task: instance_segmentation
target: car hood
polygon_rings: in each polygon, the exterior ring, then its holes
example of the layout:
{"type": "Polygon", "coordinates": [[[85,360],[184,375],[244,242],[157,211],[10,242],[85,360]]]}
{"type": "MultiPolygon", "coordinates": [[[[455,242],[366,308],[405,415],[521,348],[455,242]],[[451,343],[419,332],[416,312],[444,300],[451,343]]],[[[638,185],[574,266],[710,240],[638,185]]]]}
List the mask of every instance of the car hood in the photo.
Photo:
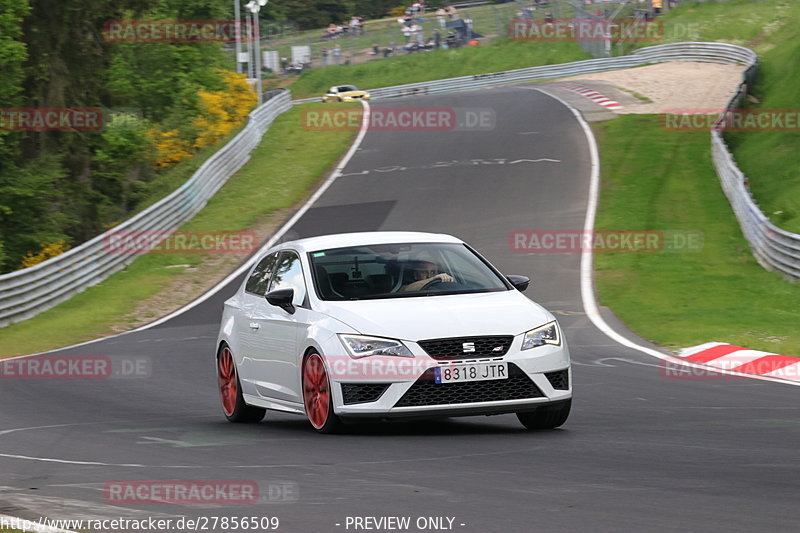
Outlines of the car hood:
{"type": "Polygon", "coordinates": [[[343,92],[339,93],[340,96],[347,97],[363,96],[367,94],[367,91],[360,90],[358,91],[351,91],[343,92]]]}
{"type": "Polygon", "coordinates": [[[433,338],[490,335],[517,335],[553,320],[553,316],[543,308],[515,290],[487,293],[412,297],[377,300],[368,300],[333,302],[329,301],[321,302],[320,311],[348,325],[363,334],[414,341],[433,338]]]}

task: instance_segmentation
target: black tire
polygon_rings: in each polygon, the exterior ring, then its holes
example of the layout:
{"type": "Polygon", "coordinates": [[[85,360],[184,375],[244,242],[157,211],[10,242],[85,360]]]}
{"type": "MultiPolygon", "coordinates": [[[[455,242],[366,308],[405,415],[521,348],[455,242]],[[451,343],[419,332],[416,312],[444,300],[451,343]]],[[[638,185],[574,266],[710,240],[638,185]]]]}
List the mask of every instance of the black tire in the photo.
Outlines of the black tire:
{"type": "Polygon", "coordinates": [[[322,358],[318,353],[312,351],[304,358],[302,373],[303,401],[307,417],[312,428],[319,433],[328,434],[341,433],[344,429],[344,422],[334,413],[333,404],[333,394],[329,377],[322,358]]]}
{"type": "Polygon", "coordinates": [[[539,430],[556,428],[564,424],[568,418],[570,413],[572,399],[553,404],[540,407],[533,411],[516,413],[519,420],[528,430],[539,430]]]}
{"type": "Polygon", "coordinates": [[[217,357],[217,371],[218,383],[223,413],[228,421],[236,423],[255,423],[261,421],[266,413],[266,409],[250,406],[244,402],[238,374],[232,352],[227,344],[223,344],[220,348],[217,357]],[[235,385],[235,393],[230,389],[235,385]]]}

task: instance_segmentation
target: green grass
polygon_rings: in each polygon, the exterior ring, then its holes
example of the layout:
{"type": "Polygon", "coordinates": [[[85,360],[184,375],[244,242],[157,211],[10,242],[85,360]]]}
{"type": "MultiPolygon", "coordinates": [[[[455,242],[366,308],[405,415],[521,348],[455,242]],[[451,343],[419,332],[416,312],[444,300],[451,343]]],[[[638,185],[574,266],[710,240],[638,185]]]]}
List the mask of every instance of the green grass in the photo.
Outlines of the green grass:
{"type": "MultiPolygon", "coordinates": [[[[800,234],[800,125],[796,124],[792,131],[735,133],[726,135],[740,168],[749,177],[752,193],[767,216],[781,228],[800,234]]],[[[797,117],[800,112],[800,65],[797,60],[800,49],[800,4],[795,4],[787,12],[786,25],[764,40],[764,44],[777,44],[761,54],[762,64],[758,81],[753,90],[760,104],[751,106],[767,112],[771,110],[789,110],[797,117]]]]}
{"type": "MultiPolygon", "coordinates": [[[[302,110],[295,108],[278,117],[253,153],[250,161],[214,196],[203,210],[179,229],[186,231],[221,230],[236,231],[247,229],[271,212],[296,204],[339,158],[350,144],[355,132],[345,131],[311,131],[300,128],[300,113],[310,107],[304,106],[302,110]]],[[[148,254],[138,258],[127,268],[54,308],[31,319],[3,328],[0,338],[0,357],[31,353],[59,347],[95,338],[109,333],[111,326],[122,324],[124,316],[132,312],[140,301],[160,291],[182,268],[168,268],[172,265],[197,265],[206,257],[199,254],[148,254]]],[[[308,104],[315,107],[323,104],[308,104]]]]}
{"type": "Polygon", "coordinates": [[[460,76],[502,71],[511,69],[576,61],[590,58],[574,43],[517,42],[508,40],[502,40],[489,45],[406,55],[353,65],[333,66],[304,73],[290,88],[295,99],[322,95],[330,86],[344,83],[353,84],[361,88],[373,88],[460,76]]]}
{"type": "Polygon", "coordinates": [[[146,185],[147,189],[137,208],[137,212],[141,211],[172,193],[199,169],[201,165],[229,142],[243,129],[243,125],[231,132],[212,145],[204,147],[192,156],[181,161],[169,168],[161,171],[146,185]]]}
{"type": "Polygon", "coordinates": [[[800,284],[788,283],[777,274],[765,271],[754,259],[723,193],[711,162],[708,133],[665,132],[657,115],[627,115],[594,127],[600,144],[602,185],[596,227],[601,229],[698,230],[704,233],[704,245],[701,251],[681,253],[595,254],[596,285],[600,303],[611,308],[634,331],[648,340],[667,347],[683,347],[711,341],[722,341],[754,349],[800,356],[800,284]]]}
{"type": "MultiPolygon", "coordinates": [[[[720,41],[749,47],[759,54],[761,62],[757,84],[751,89],[759,103],[743,103],[743,107],[755,107],[766,111],[771,109],[798,110],[800,106],[800,63],[796,60],[800,52],[800,2],[792,0],[733,0],[723,3],[687,3],[663,16],[661,20],[667,37],[663,42],[676,42],[685,40],[720,41]]],[[[726,138],[741,169],[749,179],[752,193],[765,213],[778,227],[800,234],[800,128],[793,131],[775,132],[765,131],[727,134],[726,138]]],[[[658,43],[637,43],[639,47],[658,43]]]]}
{"type": "MultiPolygon", "coordinates": [[[[730,0],[722,3],[712,2],[683,2],[678,8],[668,11],[658,18],[658,22],[663,28],[663,39],[655,41],[645,39],[638,42],[624,43],[625,54],[634,49],[666,43],[687,41],[722,42],[750,47],[759,53],[769,50],[779,42],[774,39],[775,34],[783,28],[793,25],[792,19],[797,13],[799,7],[794,0],[730,0]]],[[[619,47],[615,45],[615,53],[619,51],[619,47]]]]}

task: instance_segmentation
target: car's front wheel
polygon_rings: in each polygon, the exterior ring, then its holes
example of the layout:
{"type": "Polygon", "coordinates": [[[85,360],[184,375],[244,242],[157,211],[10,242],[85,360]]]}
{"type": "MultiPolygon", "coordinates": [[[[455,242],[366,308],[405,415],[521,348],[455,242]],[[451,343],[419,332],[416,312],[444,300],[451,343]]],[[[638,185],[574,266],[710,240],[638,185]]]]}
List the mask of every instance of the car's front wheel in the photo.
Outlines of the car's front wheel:
{"type": "Polygon", "coordinates": [[[571,408],[571,399],[553,404],[540,407],[531,412],[523,412],[517,413],[518,420],[528,429],[531,430],[552,429],[560,426],[564,424],[568,418],[571,408]]]}
{"type": "Polygon", "coordinates": [[[241,387],[232,352],[228,345],[222,344],[217,358],[218,362],[217,372],[218,376],[218,383],[223,412],[229,421],[240,423],[251,423],[258,422],[264,418],[266,410],[248,405],[244,402],[241,387]]]}
{"type": "Polygon", "coordinates": [[[321,433],[335,433],[341,431],[343,423],[333,412],[333,398],[330,381],[322,358],[317,352],[312,352],[305,359],[303,367],[303,395],[305,410],[309,421],[314,429],[321,433]]]}

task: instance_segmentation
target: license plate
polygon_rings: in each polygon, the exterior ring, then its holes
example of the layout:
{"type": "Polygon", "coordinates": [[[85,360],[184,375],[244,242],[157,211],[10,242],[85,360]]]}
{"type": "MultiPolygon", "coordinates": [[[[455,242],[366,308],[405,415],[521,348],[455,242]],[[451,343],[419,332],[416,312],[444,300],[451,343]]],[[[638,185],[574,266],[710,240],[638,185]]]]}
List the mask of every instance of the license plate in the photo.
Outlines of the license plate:
{"type": "Polygon", "coordinates": [[[434,379],[435,383],[447,383],[481,381],[508,379],[508,364],[505,362],[497,363],[478,363],[463,365],[453,365],[434,368],[434,379]]]}

